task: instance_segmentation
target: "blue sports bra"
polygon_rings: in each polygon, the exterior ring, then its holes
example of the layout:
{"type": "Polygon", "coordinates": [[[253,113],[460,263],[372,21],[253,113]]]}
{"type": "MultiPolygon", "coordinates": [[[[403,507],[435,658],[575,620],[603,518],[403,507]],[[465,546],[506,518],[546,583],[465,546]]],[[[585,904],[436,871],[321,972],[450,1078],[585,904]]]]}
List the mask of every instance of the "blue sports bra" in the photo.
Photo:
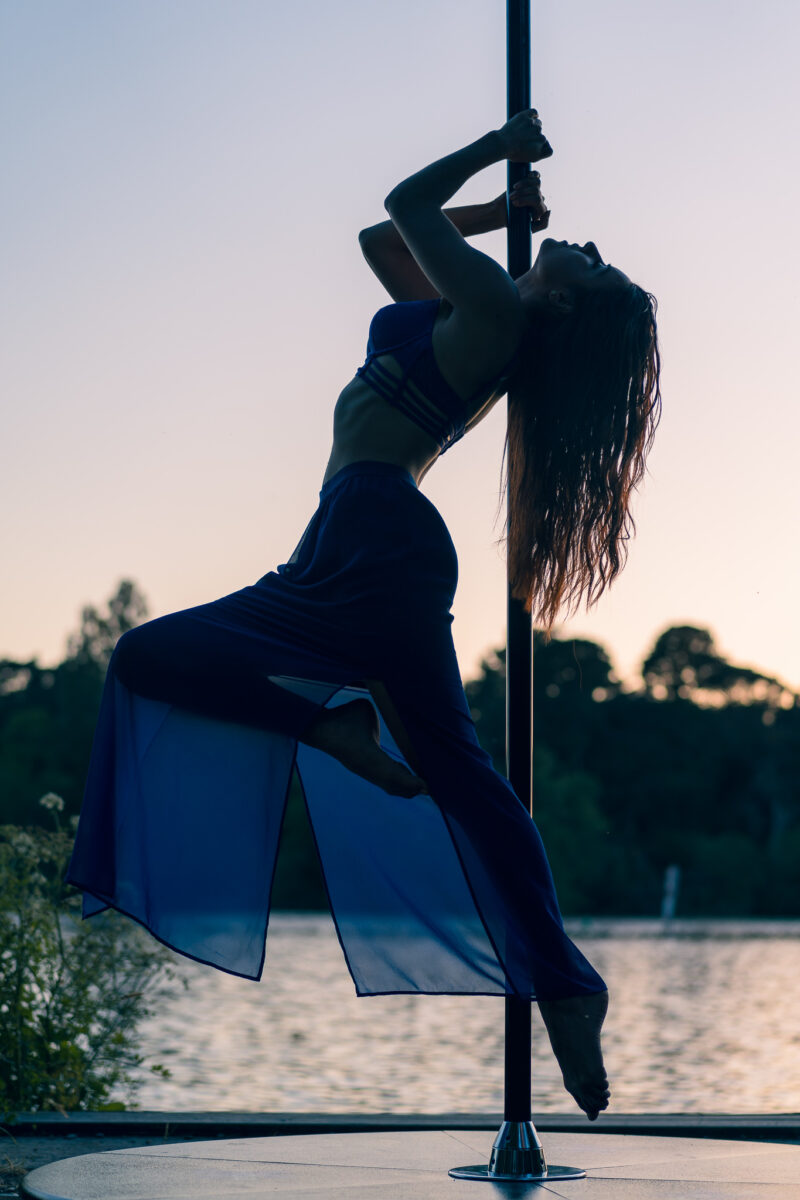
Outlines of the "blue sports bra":
{"type": "MultiPolygon", "coordinates": [[[[356,373],[386,401],[413,421],[438,444],[442,452],[463,436],[471,400],[464,401],[444,379],[434,357],[432,342],[432,332],[441,301],[434,299],[393,303],[378,310],[370,323],[366,360],[356,373]],[[399,375],[390,371],[380,360],[389,353],[401,368],[399,375]]],[[[485,385],[476,394],[490,394],[489,385],[485,385]]],[[[509,372],[508,366],[503,373],[504,378],[509,372]]]]}

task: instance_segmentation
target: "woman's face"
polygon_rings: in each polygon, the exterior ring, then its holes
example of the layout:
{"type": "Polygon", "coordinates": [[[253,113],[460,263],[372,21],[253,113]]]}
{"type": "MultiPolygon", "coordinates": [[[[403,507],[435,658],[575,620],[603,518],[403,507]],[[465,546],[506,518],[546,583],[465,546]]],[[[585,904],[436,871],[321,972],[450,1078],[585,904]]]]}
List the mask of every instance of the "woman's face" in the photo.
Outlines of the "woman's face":
{"type": "Polygon", "coordinates": [[[597,248],[592,241],[582,245],[546,238],[541,244],[538,255],[531,269],[516,281],[524,301],[551,298],[553,293],[567,297],[577,289],[629,286],[631,282],[624,273],[603,261],[597,248]]]}

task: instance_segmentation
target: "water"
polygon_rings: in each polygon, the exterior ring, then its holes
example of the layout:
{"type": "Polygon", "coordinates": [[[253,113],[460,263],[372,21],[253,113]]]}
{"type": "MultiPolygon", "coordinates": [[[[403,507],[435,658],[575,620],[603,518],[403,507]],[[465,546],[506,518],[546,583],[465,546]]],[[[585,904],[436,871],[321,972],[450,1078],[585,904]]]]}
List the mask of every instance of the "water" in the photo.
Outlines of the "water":
{"type": "MultiPolygon", "coordinates": [[[[482,1112],[502,1110],[503,998],[399,996],[357,998],[328,916],[278,914],[271,918],[265,973],[260,983],[239,979],[175,956],[190,989],[176,991],[172,1003],[143,1027],[142,1053],[172,1070],[169,1081],[141,1072],[144,1081],[137,1098],[140,1108],[179,1111],[482,1112]]],[[[797,998],[800,969],[800,922],[675,923],[667,934],[657,922],[595,922],[570,926],[572,936],[608,981],[612,998],[604,1044],[613,1093],[611,1112],[800,1112],[800,1027],[797,998]]],[[[534,1005],[534,1104],[537,1112],[578,1111],[565,1091],[534,1005]]]]}

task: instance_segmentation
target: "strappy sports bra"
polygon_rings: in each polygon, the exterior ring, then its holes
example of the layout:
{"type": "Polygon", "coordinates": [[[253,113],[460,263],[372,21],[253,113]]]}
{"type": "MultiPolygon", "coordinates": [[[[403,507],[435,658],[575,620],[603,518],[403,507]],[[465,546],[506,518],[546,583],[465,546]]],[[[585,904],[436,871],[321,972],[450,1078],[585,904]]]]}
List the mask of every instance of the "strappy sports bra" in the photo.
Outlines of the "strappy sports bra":
{"type": "Polygon", "coordinates": [[[370,323],[366,360],[356,373],[387,402],[414,422],[436,442],[442,452],[463,436],[471,401],[481,394],[490,395],[511,371],[507,366],[493,388],[487,383],[467,401],[463,400],[445,380],[435,360],[432,343],[432,332],[441,301],[434,299],[393,303],[378,310],[370,323]],[[380,360],[384,355],[391,355],[400,367],[400,375],[389,370],[380,360]]]}

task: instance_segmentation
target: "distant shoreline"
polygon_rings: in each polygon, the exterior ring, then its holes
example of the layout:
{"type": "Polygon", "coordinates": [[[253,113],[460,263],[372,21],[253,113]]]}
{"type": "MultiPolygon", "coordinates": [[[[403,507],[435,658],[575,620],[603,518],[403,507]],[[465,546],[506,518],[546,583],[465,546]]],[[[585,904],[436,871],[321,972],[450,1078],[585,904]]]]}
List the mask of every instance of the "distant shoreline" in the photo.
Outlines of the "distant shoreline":
{"type": "Polygon", "coordinates": [[[715,938],[773,937],[800,938],[800,918],[677,917],[672,919],[633,917],[568,917],[563,920],[569,936],[619,937],[653,937],[660,936],[698,938],[715,938]]]}
{"type": "MultiPolygon", "coordinates": [[[[569,936],[618,937],[637,937],[732,938],[755,937],[800,938],[800,917],[765,917],[761,918],[737,917],[677,917],[670,919],[636,916],[566,916],[563,921],[569,936]]],[[[270,920],[283,922],[316,920],[330,916],[327,910],[288,910],[273,909],[270,920]]]]}

